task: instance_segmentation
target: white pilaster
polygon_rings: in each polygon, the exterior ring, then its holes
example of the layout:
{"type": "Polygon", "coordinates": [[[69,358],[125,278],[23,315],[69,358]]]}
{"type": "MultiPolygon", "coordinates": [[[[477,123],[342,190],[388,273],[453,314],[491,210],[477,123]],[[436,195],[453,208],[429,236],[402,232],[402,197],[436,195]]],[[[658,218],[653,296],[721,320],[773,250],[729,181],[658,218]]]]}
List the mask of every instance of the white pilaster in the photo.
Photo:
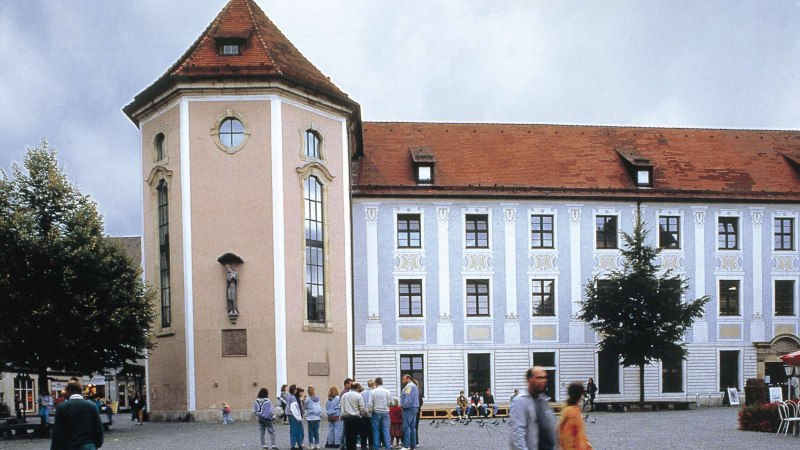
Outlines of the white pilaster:
{"type": "Polygon", "coordinates": [[[505,253],[506,319],[504,328],[505,340],[505,344],[520,344],[520,325],[517,307],[517,284],[516,231],[517,212],[516,205],[503,207],[504,217],[504,247],[505,253]]]}
{"type": "MultiPolygon", "coordinates": [[[[699,298],[706,295],[705,272],[705,263],[706,259],[705,250],[705,229],[706,207],[693,207],[695,234],[694,242],[695,246],[695,273],[694,277],[695,291],[694,297],[699,298]]],[[[701,318],[697,319],[693,325],[693,343],[699,343],[708,342],[708,325],[705,314],[701,318]]]]}
{"type": "Polygon", "coordinates": [[[581,309],[582,291],[581,258],[581,227],[582,205],[568,205],[570,228],[569,226],[570,273],[571,315],[569,326],[569,342],[572,344],[580,344],[585,343],[585,324],[577,319],[581,309]]]}
{"type": "Polygon", "coordinates": [[[366,226],[367,248],[367,271],[368,305],[368,314],[366,328],[366,346],[378,346],[383,345],[382,332],[382,327],[380,319],[379,278],[378,245],[378,223],[379,203],[364,204],[364,209],[366,226]]]}
{"type": "Polygon", "coordinates": [[[271,161],[272,171],[271,175],[272,185],[273,266],[274,291],[274,311],[275,335],[276,387],[279,393],[280,386],[288,381],[286,329],[285,252],[284,190],[283,171],[282,118],[282,103],[279,97],[271,97],[271,161]]]}
{"type": "Polygon", "coordinates": [[[196,410],[195,357],[193,309],[193,288],[192,275],[193,271],[192,256],[191,182],[189,136],[189,102],[185,97],[180,100],[180,132],[181,202],[183,262],[184,308],[186,343],[186,371],[187,393],[187,410],[191,412],[196,410]]]}
{"type": "Polygon", "coordinates": [[[449,230],[450,210],[450,206],[437,206],[437,240],[438,262],[438,283],[439,317],[437,323],[437,345],[453,345],[453,325],[451,320],[450,295],[450,286],[449,245],[449,230]]]}
{"type": "MultiPolygon", "coordinates": [[[[352,224],[351,201],[345,201],[343,211],[343,222],[345,226],[344,240],[345,244],[345,286],[346,322],[347,330],[346,334],[347,344],[348,373],[354,373],[355,368],[354,361],[353,308],[352,267],[353,267],[352,252],[352,224]]],[[[343,154],[342,183],[343,192],[347,194],[347,198],[351,198],[350,163],[350,151],[347,125],[347,121],[342,119],[341,122],[341,134],[343,154]]]]}
{"type": "Polygon", "coordinates": [[[762,259],[763,255],[762,240],[763,227],[762,227],[764,208],[750,208],[751,214],[752,231],[753,239],[752,253],[753,269],[753,276],[752,280],[753,284],[752,302],[753,306],[752,318],[750,324],[750,341],[757,342],[764,341],[766,332],[763,316],[763,308],[762,259]]]}

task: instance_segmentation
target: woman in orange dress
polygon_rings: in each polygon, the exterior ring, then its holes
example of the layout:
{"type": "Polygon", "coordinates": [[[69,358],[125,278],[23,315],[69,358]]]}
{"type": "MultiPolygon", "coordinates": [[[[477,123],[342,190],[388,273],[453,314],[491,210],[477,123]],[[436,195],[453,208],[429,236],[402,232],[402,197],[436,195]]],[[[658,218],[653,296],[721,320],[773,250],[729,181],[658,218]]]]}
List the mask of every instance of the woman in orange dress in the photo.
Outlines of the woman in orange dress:
{"type": "Polygon", "coordinates": [[[585,390],[581,382],[573,382],[568,386],[567,395],[568,393],[567,405],[562,411],[558,426],[560,448],[564,450],[591,450],[592,447],[587,438],[583,419],[579,404],[581,398],[584,394],[585,390]]]}

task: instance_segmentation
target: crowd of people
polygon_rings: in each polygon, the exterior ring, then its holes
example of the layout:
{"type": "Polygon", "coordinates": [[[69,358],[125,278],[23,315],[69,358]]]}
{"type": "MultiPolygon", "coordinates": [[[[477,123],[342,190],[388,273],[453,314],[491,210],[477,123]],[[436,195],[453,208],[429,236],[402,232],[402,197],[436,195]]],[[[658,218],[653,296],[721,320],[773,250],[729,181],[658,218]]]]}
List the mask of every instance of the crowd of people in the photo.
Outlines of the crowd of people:
{"type": "MultiPolygon", "coordinates": [[[[329,430],[323,447],[355,450],[359,444],[363,449],[415,449],[418,444],[419,411],[423,401],[417,381],[406,375],[402,379],[400,398],[394,396],[383,385],[382,378],[368,379],[365,385],[350,378],[345,379],[341,390],[335,385],[329,387],[324,407],[329,430]]],[[[308,386],[307,390],[295,385],[283,385],[277,399],[277,405],[273,405],[269,398],[268,388],[260,388],[253,405],[253,410],[258,420],[261,448],[277,449],[274,422],[280,420],[289,425],[291,449],[322,449],[319,431],[323,406],[314,386],[308,386]],[[270,446],[266,442],[267,433],[270,439],[270,446]],[[306,424],[305,431],[303,425],[304,419],[306,424]]]]}

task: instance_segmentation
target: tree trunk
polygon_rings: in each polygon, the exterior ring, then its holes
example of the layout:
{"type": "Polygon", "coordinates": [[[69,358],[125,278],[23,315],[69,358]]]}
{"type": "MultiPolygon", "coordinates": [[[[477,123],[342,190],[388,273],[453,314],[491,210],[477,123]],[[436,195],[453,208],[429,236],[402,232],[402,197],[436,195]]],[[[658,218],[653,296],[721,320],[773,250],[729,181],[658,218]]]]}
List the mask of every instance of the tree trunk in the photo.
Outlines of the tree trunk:
{"type": "Polygon", "coordinates": [[[644,383],[645,377],[645,365],[640,363],[639,368],[639,378],[640,384],[639,388],[640,398],[639,397],[640,406],[643,410],[645,399],[645,387],[644,383]]]}
{"type": "Polygon", "coordinates": [[[37,396],[43,391],[50,392],[48,384],[48,370],[46,366],[44,367],[39,367],[37,370],[38,379],[37,386],[38,389],[37,396]]]}

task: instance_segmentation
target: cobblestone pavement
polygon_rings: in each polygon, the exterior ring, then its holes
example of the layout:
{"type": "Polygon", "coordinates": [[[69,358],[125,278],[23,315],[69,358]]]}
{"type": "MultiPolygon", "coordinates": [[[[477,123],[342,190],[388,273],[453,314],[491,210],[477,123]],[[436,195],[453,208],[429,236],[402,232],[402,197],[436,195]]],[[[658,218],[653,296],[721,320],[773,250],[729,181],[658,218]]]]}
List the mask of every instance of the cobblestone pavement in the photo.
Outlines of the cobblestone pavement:
{"type": "MultiPolygon", "coordinates": [[[[778,436],[768,433],[744,432],[737,430],[737,410],[732,408],[713,407],[687,411],[607,413],[593,413],[588,417],[587,429],[590,440],[596,450],[613,449],[763,449],[771,450],[800,448],[800,438],[792,436],[778,436]]],[[[260,449],[256,422],[238,422],[231,425],[216,423],[146,423],[142,426],[133,426],[126,415],[117,415],[111,432],[106,433],[106,443],[102,449],[260,449]]],[[[447,449],[508,449],[508,425],[502,423],[480,427],[474,422],[467,426],[449,423],[433,425],[424,420],[420,425],[420,450],[447,449]]],[[[12,440],[0,440],[0,449],[49,449],[49,439],[16,439],[12,440]]],[[[276,425],[279,449],[288,449],[288,426],[276,425]]],[[[320,432],[323,441],[327,431],[324,420],[320,432]]]]}

